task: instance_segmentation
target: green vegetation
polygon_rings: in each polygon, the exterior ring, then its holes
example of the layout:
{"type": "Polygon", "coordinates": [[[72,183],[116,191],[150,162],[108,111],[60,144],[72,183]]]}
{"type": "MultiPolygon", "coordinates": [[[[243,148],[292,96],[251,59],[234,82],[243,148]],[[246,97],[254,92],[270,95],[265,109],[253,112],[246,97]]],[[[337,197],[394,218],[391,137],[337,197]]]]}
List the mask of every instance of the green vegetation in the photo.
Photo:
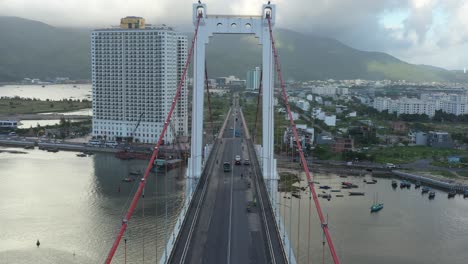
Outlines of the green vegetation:
{"type": "MultiPolygon", "coordinates": [[[[213,126],[215,133],[220,130],[224,120],[226,116],[230,106],[230,102],[232,101],[230,93],[222,96],[211,94],[210,95],[211,108],[213,119],[213,126]]],[[[204,129],[207,133],[211,134],[211,122],[209,114],[208,100],[205,97],[204,110],[204,129]]]]}
{"type": "Polygon", "coordinates": [[[283,192],[297,192],[301,189],[299,188],[301,187],[295,186],[295,184],[300,182],[300,180],[297,174],[295,174],[287,172],[283,172],[279,173],[280,178],[278,186],[278,191],[283,192]]]}
{"type": "Polygon", "coordinates": [[[429,174],[436,176],[442,176],[448,178],[457,178],[457,176],[453,173],[449,171],[439,170],[433,170],[435,171],[430,171],[429,174]]]}
{"type": "Polygon", "coordinates": [[[462,177],[468,177],[468,171],[459,171],[456,173],[462,177]]]}
{"type": "Polygon", "coordinates": [[[27,99],[17,97],[13,98],[0,98],[0,114],[28,114],[50,112],[62,112],[78,110],[92,107],[91,102],[85,99],[81,100],[64,99],[60,101],[52,101],[48,100],[44,101],[35,99],[27,99]]]}
{"type": "MultiPolygon", "coordinates": [[[[405,63],[385,53],[360,51],[352,48],[332,39],[303,34],[283,29],[275,29],[274,33],[285,79],[303,80],[322,79],[384,79],[418,81],[467,81],[466,75],[439,68],[405,63]]],[[[67,76],[73,79],[90,79],[90,52],[89,29],[56,28],[40,22],[13,17],[0,17],[0,34],[2,38],[0,45],[0,81],[17,81],[27,77],[44,79],[57,76],[67,76]]],[[[261,65],[261,48],[258,44],[258,40],[251,36],[220,34],[213,38],[207,51],[208,69],[210,76],[224,76],[233,75],[245,78],[246,70],[261,65]]]]}
{"type": "Polygon", "coordinates": [[[422,146],[414,146],[412,147],[393,147],[376,149],[371,152],[375,157],[375,161],[381,163],[392,163],[396,164],[407,163],[413,162],[420,159],[447,160],[447,157],[453,155],[467,155],[468,153],[467,151],[458,150],[454,149],[444,149],[434,148],[422,146]]]}

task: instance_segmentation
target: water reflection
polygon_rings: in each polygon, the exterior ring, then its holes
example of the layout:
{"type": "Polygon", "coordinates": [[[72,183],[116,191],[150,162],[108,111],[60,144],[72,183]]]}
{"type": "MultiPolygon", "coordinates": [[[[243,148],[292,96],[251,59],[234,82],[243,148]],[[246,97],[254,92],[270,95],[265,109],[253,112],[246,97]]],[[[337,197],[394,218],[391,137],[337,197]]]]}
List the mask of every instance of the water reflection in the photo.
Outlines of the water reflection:
{"type": "MultiPolygon", "coordinates": [[[[130,172],[146,168],[146,162],[137,160],[121,161],[108,154],[97,154],[91,157],[79,158],[72,152],[54,153],[32,150],[23,155],[4,153],[0,154],[0,173],[2,200],[0,204],[0,221],[2,225],[0,236],[0,262],[13,263],[75,263],[101,263],[117,234],[123,215],[127,209],[128,202],[132,197],[136,181],[131,183],[122,182],[123,178],[128,177],[130,172]],[[40,248],[35,247],[36,238],[41,240],[40,248]],[[23,257],[18,262],[18,255],[23,257]]],[[[153,263],[161,256],[164,240],[172,228],[185,196],[185,185],[182,168],[163,173],[152,174],[146,185],[143,216],[143,202],[139,203],[125,235],[127,242],[127,263],[142,263],[144,243],[144,260],[153,263]]],[[[116,255],[115,263],[124,263],[124,251],[121,245],[116,255]]]]}

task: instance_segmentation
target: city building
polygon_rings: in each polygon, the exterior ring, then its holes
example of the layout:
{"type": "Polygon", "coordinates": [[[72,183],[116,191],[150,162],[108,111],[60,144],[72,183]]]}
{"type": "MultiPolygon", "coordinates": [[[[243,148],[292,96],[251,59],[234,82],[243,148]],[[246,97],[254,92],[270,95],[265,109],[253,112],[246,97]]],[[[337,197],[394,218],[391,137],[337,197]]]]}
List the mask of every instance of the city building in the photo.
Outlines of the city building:
{"type": "Polygon", "coordinates": [[[255,67],[255,69],[249,70],[247,73],[247,78],[246,89],[251,90],[257,90],[259,89],[261,73],[260,67],[255,67]]]}
{"type": "Polygon", "coordinates": [[[332,152],[336,153],[340,153],[348,151],[353,151],[354,149],[354,140],[351,138],[335,138],[334,142],[331,144],[331,148],[332,152]]]}
{"type": "Polygon", "coordinates": [[[439,148],[452,148],[454,145],[452,140],[448,132],[432,131],[431,130],[428,134],[427,141],[428,145],[432,147],[439,148]]]}
{"type": "MultiPolygon", "coordinates": [[[[126,17],[121,20],[120,27],[94,30],[91,34],[91,58],[93,101],[93,126],[92,135],[97,138],[103,138],[108,140],[129,141],[148,143],[155,143],[162,131],[166,117],[176,92],[187,56],[187,38],[170,27],[166,26],[155,27],[145,24],[145,20],[140,17],[126,17]]],[[[181,93],[176,108],[172,116],[172,120],[164,139],[165,143],[173,142],[175,135],[186,135],[188,131],[187,106],[188,102],[187,84],[183,83],[181,93]]]]}

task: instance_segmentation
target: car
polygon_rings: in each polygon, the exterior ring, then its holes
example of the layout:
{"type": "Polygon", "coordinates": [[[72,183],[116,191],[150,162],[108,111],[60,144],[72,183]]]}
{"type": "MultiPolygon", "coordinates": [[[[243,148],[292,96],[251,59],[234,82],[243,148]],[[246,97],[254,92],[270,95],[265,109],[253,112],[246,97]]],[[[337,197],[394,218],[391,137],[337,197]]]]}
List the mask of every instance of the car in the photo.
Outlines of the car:
{"type": "Polygon", "coordinates": [[[240,155],[236,155],[235,158],[235,163],[236,165],[240,165],[241,163],[241,159],[240,155]]]}
{"type": "Polygon", "coordinates": [[[396,168],[396,165],[395,165],[391,163],[387,163],[386,166],[387,169],[392,169],[396,168]]]}
{"type": "Polygon", "coordinates": [[[244,165],[250,165],[250,163],[249,159],[245,159],[244,161],[244,165]]]}

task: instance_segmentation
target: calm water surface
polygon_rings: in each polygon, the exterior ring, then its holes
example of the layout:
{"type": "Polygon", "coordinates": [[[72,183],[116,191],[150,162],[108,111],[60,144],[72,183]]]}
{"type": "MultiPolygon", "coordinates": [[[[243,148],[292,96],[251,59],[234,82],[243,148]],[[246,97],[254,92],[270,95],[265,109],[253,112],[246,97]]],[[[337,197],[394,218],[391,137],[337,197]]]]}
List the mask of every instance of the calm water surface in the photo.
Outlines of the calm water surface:
{"type": "MultiPolygon", "coordinates": [[[[359,185],[359,189],[352,189],[365,192],[366,196],[348,196],[348,190],[342,190],[343,198],[335,197],[337,193],[333,193],[333,198],[329,201],[319,198],[324,214],[328,216],[330,230],[338,255],[343,263],[358,263],[362,264],[391,263],[423,264],[432,263],[455,263],[460,264],[467,263],[468,255],[468,200],[458,195],[453,199],[448,199],[446,192],[436,190],[436,196],[434,200],[429,200],[427,194],[422,195],[420,189],[415,190],[413,185],[411,189],[392,189],[391,184],[391,179],[378,178],[377,185],[368,185],[363,182],[363,177],[356,177],[340,178],[336,175],[331,174],[327,175],[319,174],[314,177],[322,185],[329,185],[336,189],[340,189],[341,181],[350,181],[359,185]],[[380,212],[371,214],[369,210],[377,193],[379,201],[384,203],[384,207],[380,212]]],[[[299,263],[322,263],[322,234],[315,208],[308,192],[303,192],[302,199],[288,199],[289,194],[282,193],[279,200],[281,213],[285,216],[287,231],[292,234],[293,251],[299,263]],[[308,234],[309,212],[311,206],[310,227],[311,232],[310,241],[310,250],[308,251],[309,238],[308,234]],[[301,207],[301,213],[290,216],[290,206],[295,211],[301,207]]],[[[332,263],[328,248],[325,248],[325,263],[332,263]]],[[[317,187],[317,193],[323,192],[317,187]]]]}
{"type": "MultiPolygon", "coordinates": [[[[109,154],[97,154],[91,157],[79,158],[72,152],[51,153],[38,150],[25,150],[28,154],[18,154],[0,153],[0,263],[102,263],[117,233],[134,184],[120,181],[133,171],[139,169],[144,170],[146,161],[121,161],[109,154]],[[39,249],[35,245],[38,238],[42,242],[39,249]]],[[[166,230],[171,230],[185,193],[185,180],[177,175],[182,171],[178,169],[170,171],[167,175],[153,175],[147,184],[145,192],[145,218],[143,219],[142,203],[140,202],[126,234],[128,263],[142,263],[143,249],[143,241],[145,241],[145,262],[153,263],[160,258],[166,235],[166,230]]],[[[115,263],[124,263],[124,249],[120,246],[115,258],[115,263]]]]}
{"type": "MultiPolygon", "coordinates": [[[[49,153],[37,150],[25,150],[27,154],[0,153],[0,263],[101,263],[108,251],[119,228],[133,184],[120,181],[132,171],[145,168],[146,161],[121,161],[108,154],[97,154],[91,157],[79,158],[72,152],[49,153]],[[41,240],[40,249],[35,246],[36,238],[41,240]]],[[[445,192],[437,191],[435,200],[430,200],[417,189],[392,189],[390,179],[379,179],[376,185],[363,184],[363,177],[349,177],[345,179],[330,175],[316,175],[315,181],[338,188],[341,181],[355,182],[366,195],[349,197],[347,189],[342,191],[345,197],[341,198],[334,197],[329,201],[320,199],[324,213],[328,215],[330,230],[342,263],[372,264],[377,263],[467,263],[468,253],[468,201],[459,196],[449,200],[445,192]],[[372,215],[369,210],[376,192],[385,209],[372,215]]],[[[143,241],[145,262],[154,263],[160,257],[167,234],[171,231],[185,194],[185,180],[179,176],[180,170],[174,170],[165,175],[152,176],[147,185],[145,200],[145,217],[143,221],[142,202],[138,206],[127,233],[127,263],[143,263],[143,241]]],[[[302,199],[286,199],[291,195],[282,193],[279,200],[280,208],[293,244],[293,250],[299,263],[322,263],[322,235],[313,204],[307,192],[302,192],[302,199]],[[309,242],[309,206],[311,210],[310,221],[310,247],[309,242]],[[295,213],[290,215],[289,208],[293,208],[295,213]]],[[[114,263],[124,263],[124,250],[122,245],[116,255],[114,263]]],[[[325,263],[331,263],[329,252],[325,247],[325,263]]]]}
{"type": "Polygon", "coordinates": [[[70,84],[56,84],[52,85],[46,85],[43,88],[42,85],[10,85],[0,86],[0,96],[12,97],[16,96],[28,98],[37,98],[43,100],[49,99],[54,100],[60,100],[65,98],[70,99],[91,99],[91,84],[78,84],[74,85],[70,84]]]}

